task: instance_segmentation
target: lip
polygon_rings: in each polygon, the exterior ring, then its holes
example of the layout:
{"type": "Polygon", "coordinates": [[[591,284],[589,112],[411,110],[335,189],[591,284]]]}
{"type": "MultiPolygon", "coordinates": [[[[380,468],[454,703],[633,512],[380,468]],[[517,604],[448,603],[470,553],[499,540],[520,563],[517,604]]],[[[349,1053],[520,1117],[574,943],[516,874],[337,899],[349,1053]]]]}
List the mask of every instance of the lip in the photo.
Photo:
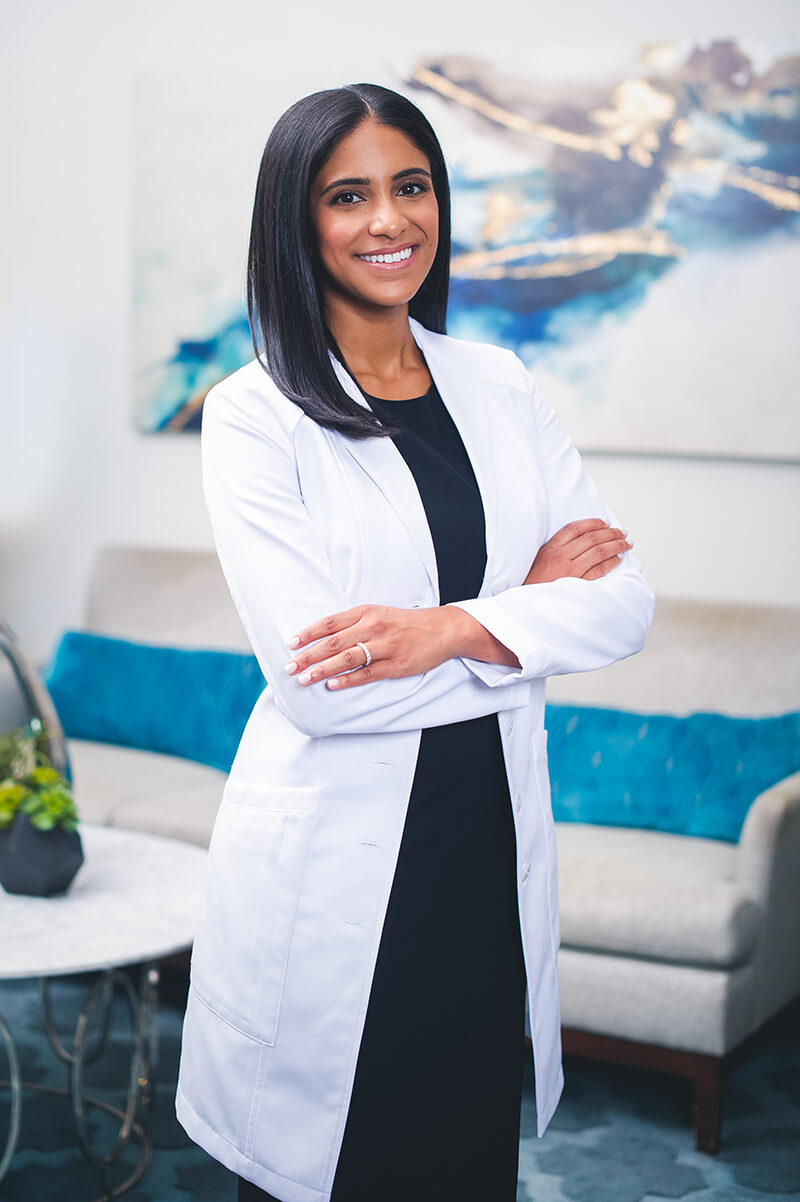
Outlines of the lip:
{"type": "Polygon", "coordinates": [[[413,262],[418,248],[417,244],[406,244],[398,246],[388,247],[364,253],[369,254],[392,254],[409,249],[411,253],[408,258],[397,262],[388,262],[376,263],[370,262],[359,254],[354,256],[367,267],[377,270],[391,271],[405,269],[413,262]]]}

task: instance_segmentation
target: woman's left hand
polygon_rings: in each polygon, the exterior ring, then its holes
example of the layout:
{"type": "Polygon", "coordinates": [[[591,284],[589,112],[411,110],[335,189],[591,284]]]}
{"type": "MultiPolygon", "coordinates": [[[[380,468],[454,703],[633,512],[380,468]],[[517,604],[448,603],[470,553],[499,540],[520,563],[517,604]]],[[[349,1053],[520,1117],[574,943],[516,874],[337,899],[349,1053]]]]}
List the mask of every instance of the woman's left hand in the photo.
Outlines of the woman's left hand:
{"type": "Polygon", "coordinates": [[[313,644],[308,650],[297,652],[284,669],[291,675],[298,674],[298,682],[304,686],[326,679],[330,688],[349,687],[391,677],[415,675],[434,668],[451,656],[447,632],[451,615],[439,608],[409,609],[367,604],[322,618],[294,636],[289,645],[294,649],[313,644]],[[372,661],[367,665],[365,652],[358,642],[368,648],[372,661]]]}
{"type": "Polygon", "coordinates": [[[328,688],[347,688],[383,679],[410,676],[426,672],[459,655],[489,656],[494,662],[518,665],[517,659],[472,617],[456,606],[448,606],[407,609],[380,605],[366,604],[322,618],[297,634],[289,643],[295,654],[285,668],[288,674],[295,675],[302,686],[325,680],[328,688]],[[367,665],[364,647],[368,649],[372,661],[367,665]]]}

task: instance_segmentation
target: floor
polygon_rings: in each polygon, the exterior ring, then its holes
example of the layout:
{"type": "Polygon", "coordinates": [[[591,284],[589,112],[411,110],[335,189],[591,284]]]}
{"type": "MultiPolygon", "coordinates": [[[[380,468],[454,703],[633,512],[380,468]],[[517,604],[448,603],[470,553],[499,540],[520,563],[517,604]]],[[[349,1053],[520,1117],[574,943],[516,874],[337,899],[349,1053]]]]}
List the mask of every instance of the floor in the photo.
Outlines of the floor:
{"type": "MultiPolygon", "coordinates": [[[[766,1030],[746,1059],[730,1071],[724,1087],[721,1146],[715,1158],[694,1152],[690,1125],[691,1093],[687,1082],[652,1072],[567,1059],[565,1094],[543,1139],[536,1139],[531,1073],[523,1102],[518,1202],[654,1202],[661,1199],[689,1199],[693,1202],[785,1202],[800,1199],[800,1007],[766,1030]]],[[[175,1119],[173,1109],[184,982],[174,974],[165,977],[160,1014],[160,1054],[150,1126],[154,1149],[153,1160],[140,1183],[125,1196],[133,1202],[235,1202],[231,1175],[188,1140],[175,1119]]],[[[62,1098],[30,1093],[25,1095],[20,1143],[10,1171],[0,1188],[4,1202],[93,1202],[102,1196],[98,1177],[76,1149],[69,1104],[62,1098]]],[[[29,983],[0,984],[0,1009],[18,1041],[24,1077],[42,1084],[65,1085],[67,1069],[56,1061],[43,1036],[38,989],[29,983]]],[[[126,1079],[126,1014],[121,1002],[116,1009],[108,1053],[90,1067],[89,1091],[120,1106],[126,1079]]],[[[86,984],[73,980],[56,985],[56,1011],[65,1037],[77,1014],[86,984]]],[[[95,1115],[90,1120],[90,1135],[100,1148],[110,1149],[116,1136],[107,1118],[95,1115]]],[[[123,1179],[136,1161],[131,1149],[112,1170],[112,1184],[123,1179]]],[[[0,1096],[0,1141],[4,1138],[8,1117],[7,1095],[0,1096]]],[[[0,1061],[0,1076],[8,1075],[4,1061],[0,1061]]]]}

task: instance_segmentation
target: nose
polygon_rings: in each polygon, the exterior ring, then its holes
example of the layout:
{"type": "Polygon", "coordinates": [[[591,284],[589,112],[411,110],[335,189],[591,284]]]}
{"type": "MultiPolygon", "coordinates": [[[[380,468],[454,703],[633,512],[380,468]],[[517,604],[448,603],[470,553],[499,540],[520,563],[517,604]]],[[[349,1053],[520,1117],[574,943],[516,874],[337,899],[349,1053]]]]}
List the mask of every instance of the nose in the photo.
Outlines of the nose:
{"type": "Polygon", "coordinates": [[[380,199],[371,213],[368,228],[371,236],[384,236],[395,238],[401,234],[406,227],[406,220],[401,210],[395,202],[394,197],[388,196],[380,199]]]}

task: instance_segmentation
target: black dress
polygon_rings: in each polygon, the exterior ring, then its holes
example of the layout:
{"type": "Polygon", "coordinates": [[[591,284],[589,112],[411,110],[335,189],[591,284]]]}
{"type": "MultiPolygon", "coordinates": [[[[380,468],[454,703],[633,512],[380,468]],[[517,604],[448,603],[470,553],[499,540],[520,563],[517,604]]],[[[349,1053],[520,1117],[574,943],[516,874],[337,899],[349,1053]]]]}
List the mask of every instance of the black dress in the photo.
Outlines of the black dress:
{"type": "MultiPolygon", "coordinates": [[[[517,902],[515,829],[496,714],[423,730],[408,811],[376,965],[345,1131],[331,1202],[516,1202],[523,1061],[525,977],[517,902]]],[[[442,604],[478,595],[486,566],[484,513],[477,483],[460,436],[434,386],[424,397],[399,402],[369,401],[402,431],[393,437],[419,487],[435,547],[442,604]]],[[[247,1183],[240,1183],[239,1202],[270,1197],[247,1183]]]]}

